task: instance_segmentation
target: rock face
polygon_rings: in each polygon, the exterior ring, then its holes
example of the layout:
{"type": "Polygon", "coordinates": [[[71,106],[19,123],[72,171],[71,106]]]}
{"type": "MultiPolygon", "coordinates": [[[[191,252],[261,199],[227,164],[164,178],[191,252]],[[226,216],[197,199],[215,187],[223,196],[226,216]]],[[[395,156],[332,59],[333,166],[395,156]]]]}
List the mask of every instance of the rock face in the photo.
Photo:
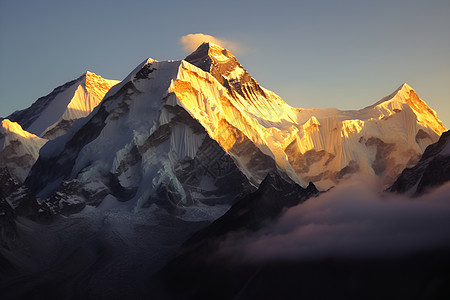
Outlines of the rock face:
{"type": "MultiPolygon", "coordinates": [[[[8,168],[2,167],[0,169],[0,248],[5,248],[12,251],[17,245],[19,241],[15,219],[18,216],[27,217],[31,219],[36,218],[38,215],[40,207],[36,199],[29,189],[25,186],[14,176],[9,172],[8,168]]],[[[0,258],[0,264],[3,262],[0,258]]]]}
{"type": "Polygon", "coordinates": [[[16,224],[14,220],[15,216],[14,210],[4,196],[2,190],[0,190],[0,247],[5,248],[10,250],[11,246],[17,238],[17,229],[16,224]]]}
{"type": "Polygon", "coordinates": [[[316,196],[320,193],[311,182],[306,188],[303,188],[292,181],[286,175],[282,175],[276,172],[271,172],[266,177],[256,191],[245,196],[230,208],[230,210],[204,230],[196,235],[188,241],[187,245],[193,244],[197,242],[203,243],[206,239],[218,238],[223,237],[231,232],[248,231],[256,231],[271,221],[275,220],[285,209],[296,205],[312,197],[316,196]]]}
{"type": "Polygon", "coordinates": [[[10,207],[14,210],[15,215],[25,216],[31,218],[36,217],[39,207],[38,203],[32,192],[24,185],[11,174],[7,168],[0,168],[0,190],[4,199],[8,202],[10,207]]]}
{"type": "Polygon", "coordinates": [[[450,130],[443,133],[438,142],[427,147],[419,162],[414,167],[405,169],[394,183],[388,190],[392,192],[412,194],[416,196],[420,195],[426,192],[426,191],[450,181],[450,130]]]}

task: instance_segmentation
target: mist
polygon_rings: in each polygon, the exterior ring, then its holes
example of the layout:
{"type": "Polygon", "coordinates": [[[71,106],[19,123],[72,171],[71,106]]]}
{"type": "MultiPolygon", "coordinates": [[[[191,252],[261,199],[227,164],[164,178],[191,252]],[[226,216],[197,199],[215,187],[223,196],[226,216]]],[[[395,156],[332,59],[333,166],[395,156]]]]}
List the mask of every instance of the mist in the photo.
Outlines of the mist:
{"type": "Polygon", "coordinates": [[[204,42],[211,42],[220,46],[226,48],[235,53],[239,53],[240,47],[236,43],[226,40],[215,37],[207,34],[199,33],[193,34],[188,34],[181,37],[180,41],[183,46],[183,49],[187,52],[191,52],[195,50],[204,42]]]}
{"type": "Polygon", "coordinates": [[[230,255],[244,261],[276,260],[281,259],[305,261],[304,260],[332,258],[354,258],[358,259],[406,256],[425,251],[441,250],[450,247],[450,182],[422,197],[412,198],[396,194],[379,192],[372,180],[357,176],[327,192],[289,209],[274,223],[255,233],[243,235],[241,234],[229,234],[221,246],[221,254],[230,255]]]}

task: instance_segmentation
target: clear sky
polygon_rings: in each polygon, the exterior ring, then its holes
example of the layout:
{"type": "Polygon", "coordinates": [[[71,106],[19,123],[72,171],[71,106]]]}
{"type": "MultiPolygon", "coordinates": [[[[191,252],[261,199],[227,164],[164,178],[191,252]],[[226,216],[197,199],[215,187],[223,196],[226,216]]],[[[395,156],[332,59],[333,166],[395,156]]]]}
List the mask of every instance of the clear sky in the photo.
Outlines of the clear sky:
{"type": "Polygon", "coordinates": [[[76,78],[88,69],[106,78],[122,80],[138,63],[149,57],[159,60],[183,59],[187,54],[180,41],[182,36],[194,33],[208,34],[229,42],[235,55],[251,75],[265,87],[274,91],[292,106],[308,108],[315,107],[336,107],[340,109],[358,109],[372,104],[392,92],[405,81],[437,112],[447,129],[450,124],[450,0],[392,0],[264,1],[229,0],[225,1],[180,1],[86,0],[70,1],[27,1],[0,1],[0,116],[6,116],[18,109],[26,108],[39,97],[48,94],[57,86],[76,78]]]}

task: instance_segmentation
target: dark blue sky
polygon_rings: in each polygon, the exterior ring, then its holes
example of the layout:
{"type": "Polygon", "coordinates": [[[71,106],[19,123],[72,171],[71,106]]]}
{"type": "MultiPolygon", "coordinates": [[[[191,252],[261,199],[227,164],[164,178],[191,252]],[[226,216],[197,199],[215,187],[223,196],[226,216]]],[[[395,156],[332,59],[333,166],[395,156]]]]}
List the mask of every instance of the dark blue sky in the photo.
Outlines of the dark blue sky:
{"type": "Polygon", "coordinates": [[[234,53],[245,68],[265,87],[274,91],[290,104],[297,107],[336,107],[342,109],[358,109],[370,105],[392,92],[403,82],[407,82],[436,111],[446,127],[450,127],[450,16],[450,0],[370,1],[180,1],[25,1],[17,0],[0,2],[0,116],[6,116],[15,110],[27,107],[39,97],[48,94],[53,88],[77,77],[88,70],[110,79],[122,79],[139,63],[149,57],[160,60],[184,58],[187,54],[179,41],[182,36],[193,33],[209,34],[237,45],[234,53]]]}

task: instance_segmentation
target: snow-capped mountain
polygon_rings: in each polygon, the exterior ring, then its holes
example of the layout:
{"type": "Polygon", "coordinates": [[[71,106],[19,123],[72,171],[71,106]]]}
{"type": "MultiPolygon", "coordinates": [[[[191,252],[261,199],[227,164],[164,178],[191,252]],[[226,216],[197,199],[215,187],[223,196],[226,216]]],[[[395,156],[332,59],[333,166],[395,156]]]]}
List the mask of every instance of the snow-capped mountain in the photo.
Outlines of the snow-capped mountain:
{"type": "Polygon", "coordinates": [[[294,179],[298,176],[297,182],[312,182],[324,189],[336,184],[348,173],[361,172],[380,176],[386,185],[393,182],[404,167],[415,163],[428,145],[436,141],[445,129],[433,110],[426,105],[409,85],[404,84],[392,94],[373,105],[360,110],[350,111],[342,111],[335,109],[298,109],[289,106],[274,93],[263,88],[250,76],[229,51],[210,43],[205,43],[185,59],[213,75],[216,81],[203,80],[201,89],[197,80],[187,85],[181,77],[176,80],[174,91],[184,106],[207,129],[210,136],[219,141],[225,149],[230,149],[229,143],[235,144],[231,138],[221,142],[221,136],[230,136],[222,120],[236,128],[257,145],[262,152],[274,158],[280,166],[294,179]],[[219,91],[219,95],[211,96],[205,93],[206,86],[219,91]],[[190,87],[194,91],[187,96],[190,87]]]}
{"type": "Polygon", "coordinates": [[[39,156],[39,150],[49,139],[53,139],[67,132],[67,131],[77,119],[87,116],[100,102],[108,90],[119,81],[105,79],[91,72],[87,72],[78,78],[54,89],[54,91],[48,95],[40,98],[29,107],[29,108],[15,112],[6,118],[2,120],[2,126],[0,130],[0,166],[6,167],[13,177],[23,182],[27,176],[29,171],[39,156]]]}
{"type": "MultiPolygon", "coordinates": [[[[373,292],[379,288],[379,281],[373,281],[374,275],[389,287],[409,271],[402,260],[387,270],[375,261],[376,272],[360,273],[360,260],[355,261],[349,278],[346,263],[335,273],[334,259],[318,264],[304,264],[295,257],[280,264],[233,264],[222,256],[228,249],[221,243],[228,237],[239,237],[253,232],[270,233],[271,225],[291,207],[304,205],[318,208],[302,215],[311,218],[305,233],[309,236],[332,229],[327,220],[338,222],[335,229],[364,234],[365,221],[358,212],[356,222],[346,222],[345,213],[334,212],[334,206],[323,206],[324,199],[306,199],[336,192],[337,198],[348,198],[337,188],[320,194],[315,184],[324,190],[357,172],[380,177],[387,185],[407,166],[413,165],[428,146],[437,140],[445,129],[433,111],[420,99],[412,88],[404,84],[392,94],[371,106],[355,111],[292,108],[274,93],[260,86],[229,51],[211,43],[205,43],[184,60],[159,62],[150,58],[139,65],[120,83],[102,90],[106,93],[98,106],[84,104],[81,99],[93,99],[82,78],[58,88],[28,109],[11,115],[26,129],[33,130],[42,137],[21,130],[18,124],[4,119],[2,144],[8,155],[0,163],[0,264],[9,268],[0,282],[3,297],[14,299],[59,299],[68,297],[104,299],[141,298],[176,298],[178,291],[181,298],[279,298],[280,291],[287,295],[305,281],[313,298],[322,290],[321,298],[327,299],[363,278],[362,285],[373,292]],[[25,169],[19,154],[33,151],[36,160],[38,147],[39,155],[23,185],[5,166],[17,159],[19,170],[25,169]],[[318,214],[327,221],[323,224],[313,222],[318,214]],[[330,284],[325,290],[320,279],[325,277],[330,284]],[[175,256],[159,277],[156,273],[175,256]],[[30,142],[44,142],[50,139],[42,148],[30,142]],[[57,111],[56,117],[51,120],[46,118],[57,111]],[[179,248],[190,237],[189,242],[179,248]]],[[[419,281],[409,277],[396,290],[402,292],[423,279],[435,278],[421,271],[430,267],[428,259],[418,268],[415,260],[406,260],[407,265],[419,271],[419,281]]],[[[278,235],[296,229],[297,215],[293,214],[278,235]]],[[[323,244],[326,248],[339,247],[342,239],[331,230],[332,242],[323,244]]],[[[450,260],[434,260],[434,255],[427,255],[443,271],[450,260]]],[[[266,251],[270,246],[263,244],[257,250],[266,251]]],[[[407,296],[421,294],[410,290],[407,296]]],[[[449,254],[445,247],[437,250],[449,254]]],[[[367,293],[357,294],[362,299],[367,293]]]]}
{"type": "Polygon", "coordinates": [[[7,119],[3,119],[1,122],[0,133],[0,166],[7,169],[14,177],[23,182],[27,176],[31,168],[38,158],[40,149],[48,140],[41,138],[22,129],[20,125],[7,119]]]}
{"type": "MultiPolygon", "coordinates": [[[[109,91],[100,105],[90,116],[76,123],[67,134],[50,142],[41,150],[40,157],[27,180],[27,184],[42,198],[48,197],[47,202],[54,213],[64,212],[69,213],[79,210],[86,204],[98,206],[106,197],[125,201],[130,200],[136,210],[156,204],[176,213],[186,205],[203,202],[210,204],[230,204],[236,196],[252,188],[231,157],[207,133],[198,121],[190,116],[186,110],[176,102],[176,97],[171,90],[174,81],[183,71],[183,65],[193,66],[184,61],[159,62],[149,59],[141,64],[124,80],[109,91]]],[[[272,162],[269,167],[276,168],[276,164],[272,162]]]]}
{"type": "Polygon", "coordinates": [[[107,91],[120,81],[104,79],[100,76],[88,71],[78,78],[54,89],[51,93],[46,96],[40,98],[28,108],[23,110],[17,111],[6,118],[21,125],[24,130],[47,139],[52,139],[65,133],[75,120],[87,116],[100,102],[107,91]]]}
{"type": "Polygon", "coordinates": [[[136,209],[149,205],[164,198],[171,208],[177,208],[204,201],[220,202],[219,198],[231,199],[249,188],[247,180],[243,180],[242,173],[253,186],[258,186],[269,171],[283,171],[296,182],[304,185],[311,180],[323,190],[336,184],[348,174],[359,172],[380,176],[386,185],[392,183],[404,168],[415,163],[428,145],[436,141],[445,129],[433,110],[428,107],[407,84],[403,84],[397,91],[373,105],[357,111],[340,111],[336,109],[293,109],[274,93],[263,88],[250,76],[229,51],[210,43],[204,43],[185,60],[159,62],[150,58],[143,62],[119,84],[111,88],[100,105],[89,117],[78,122],[65,136],[50,142],[42,149],[40,158],[27,180],[27,184],[41,197],[51,197],[50,202],[60,207],[81,209],[86,203],[96,205],[111,196],[122,201],[133,200],[136,209]],[[240,182],[234,191],[224,194],[223,182],[240,182]]]}
{"type": "Polygon", "coordinates": [[[446,131],[440,137],[439,141],[427,147],[420,160],[414,167],[404,169],[402,173],[388,190],[392,192],[411,194],[417,196],[426,192],[433,188],[450,181],[450,131],[446,131]]]}

